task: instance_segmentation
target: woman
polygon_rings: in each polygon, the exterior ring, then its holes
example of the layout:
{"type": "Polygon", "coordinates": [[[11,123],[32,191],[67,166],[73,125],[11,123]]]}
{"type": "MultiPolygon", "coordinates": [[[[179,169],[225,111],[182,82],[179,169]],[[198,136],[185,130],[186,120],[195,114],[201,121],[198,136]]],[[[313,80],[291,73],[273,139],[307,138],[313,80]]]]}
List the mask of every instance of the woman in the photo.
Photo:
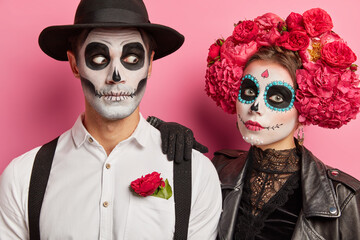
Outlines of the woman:
{"type": "Polygon", "coordinates": [[[252,145],[248,152],[237,150],[223,150],[216,152],[213,161],[218,171],[223,191],[223,211],[219,225],[218,239],[360,239],[360,182],[337,169],[326,166],[301,144],[303,139],[296,140],[293,136],[297,128],[301,132],[302,125],[314,124],[330,128],[338,128],[354,118],[359,109],[360,102],[358,85],[359,81],[352,69],[356,56],[340,37],[331,31],[332,25],[330,16],[323,9],[311,9],[302,15],[293,13],[284,21],[274,14],[269,13],[250,21],[239,22],[231,36],[225,40],[220,39],[210,47],[206,80],[206,91],[224,111],[237,114],[237,124],[244,140],[252,145]],[[226,92],[222,89],[233,89],[226,92]]]}
{"type": "MultiPolygon", "coordinates": [[[[303,139],[302,126],[312,124],[328,128],[338,128],[355,118],[360,106],[360,97],[359,80],[356,74],[356,56],[341,38],[331,30],[333,26],[331,18],[324,10],[316,8],[307,11],[302,15],[292,12],[285,21],[275,14],[267,13],[253,20],[240,21],[235,27],[233,34],[226,39],[219,39],[210,47],[206,77],[206,92],[225,112],[237,114],[237,124],[244,140],[252,145],[248,152],[239,150],[223,150],[216,152],[213,161],[221,180],[223,193],[223,210],[218,229],[218,239],[360,239],[360,182],[347,174],[324,164],[302,145],[303,139]],[[292,137],[298,129],[298,140],[292,137]]],[[[165,131],[174,124],[162,124],[159,129],[165,137],[171,135],[165,131]]],[[[173,157],[180,152],[173,144],[170,152],[173,157]]],[[[181,132],[182,127],[172,132],[181,132]]]]}

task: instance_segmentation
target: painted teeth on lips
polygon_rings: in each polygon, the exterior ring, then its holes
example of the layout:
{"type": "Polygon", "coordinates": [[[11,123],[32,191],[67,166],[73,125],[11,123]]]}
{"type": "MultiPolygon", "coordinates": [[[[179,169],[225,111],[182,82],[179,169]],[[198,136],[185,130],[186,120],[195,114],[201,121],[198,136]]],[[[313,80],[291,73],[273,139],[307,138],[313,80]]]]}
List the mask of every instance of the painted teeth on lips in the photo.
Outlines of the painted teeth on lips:
{"type": "Polygon", "coordinates": [[[245,122],[245,127],[250,130],[253,131],[259,131],[265,128],[263,127],[258,123],[253,121],[248,120],[250,121],[245,122]]]}
{"type": "Polygon", "coordinates": [[[134,95],[134,93],[127,92],[123,92],[117,93],[111,92],[109,93],[105,93],[101,96],[105,97],[103,98],[110,101],[118,102],[119,101],[123,101],[131,97],[132,99],[134,95]]]}

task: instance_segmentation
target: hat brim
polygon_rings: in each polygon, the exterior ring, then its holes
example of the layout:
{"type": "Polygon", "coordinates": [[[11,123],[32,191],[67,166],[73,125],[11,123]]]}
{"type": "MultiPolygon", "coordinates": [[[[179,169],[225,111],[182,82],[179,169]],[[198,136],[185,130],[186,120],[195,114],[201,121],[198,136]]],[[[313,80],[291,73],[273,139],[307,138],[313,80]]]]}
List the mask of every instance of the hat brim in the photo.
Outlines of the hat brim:
{"type": "Polygon", "coordinates": [[[67,61],[67,50],[71,49],[69,38],[80,33],[85,29],[96,28],[111,28],[116,27],[137,28],[142,29],[152,36],[156,44],[154,60],[159,59],[172,53],[181,47],[184,41],[184,36],[172,28],[163,25],[148,23],[132,24],[120,23],[98,23],[94,24],[81,24],[67,25],[51,26],[44,29],[39,36],[39,45],[43,52],[54,59],[62,61],[67,61]]]}

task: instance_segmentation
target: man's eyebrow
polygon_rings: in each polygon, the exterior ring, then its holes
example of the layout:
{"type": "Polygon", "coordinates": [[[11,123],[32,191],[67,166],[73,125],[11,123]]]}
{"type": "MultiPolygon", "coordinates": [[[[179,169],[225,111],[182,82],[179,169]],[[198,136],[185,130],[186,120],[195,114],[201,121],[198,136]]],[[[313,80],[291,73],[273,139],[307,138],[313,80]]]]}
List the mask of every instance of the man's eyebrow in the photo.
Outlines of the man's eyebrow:
{"type": "Polygon", "coordinates": [[[112,46],[111,42],[110,42],[106,40],[101,40],[104,42],[110,45],[111,46],[112,46]]]}
{"type": "Polygon", "coordinates": [[[92,43],[98,43],[102,44],[105,43],[111,46],[112,46],[111,42],[110,42],[106,40],[101,39],[99,40],[94,40],[89,43],[89,44],[92,43]]]}

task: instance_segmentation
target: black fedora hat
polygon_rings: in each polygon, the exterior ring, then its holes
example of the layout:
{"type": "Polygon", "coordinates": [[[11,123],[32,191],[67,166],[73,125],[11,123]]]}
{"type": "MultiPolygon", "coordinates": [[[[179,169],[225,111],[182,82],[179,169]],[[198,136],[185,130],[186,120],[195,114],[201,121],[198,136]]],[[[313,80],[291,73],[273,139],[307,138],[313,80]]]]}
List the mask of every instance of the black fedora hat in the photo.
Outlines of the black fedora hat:
{"type": "Polygon", "coordinates": [[[81,0],[77,9],[73,25],[65,25],[51,26],[44,29],[39,36],[39,43],[40,47],[46,54],[55,59],[62,61],[67,61],[67,56],[66,51],[70,49],[70,45],[69,38],[78,34],[84,29],[95,28],[118,27],[130,27],[142,29],[153,37],[156,45],[154,60],[161,58],[172,53],[182,46],[185,37],[172,28],[162,25],[150,23],[145,5],[142,0],[81,0]]]}

